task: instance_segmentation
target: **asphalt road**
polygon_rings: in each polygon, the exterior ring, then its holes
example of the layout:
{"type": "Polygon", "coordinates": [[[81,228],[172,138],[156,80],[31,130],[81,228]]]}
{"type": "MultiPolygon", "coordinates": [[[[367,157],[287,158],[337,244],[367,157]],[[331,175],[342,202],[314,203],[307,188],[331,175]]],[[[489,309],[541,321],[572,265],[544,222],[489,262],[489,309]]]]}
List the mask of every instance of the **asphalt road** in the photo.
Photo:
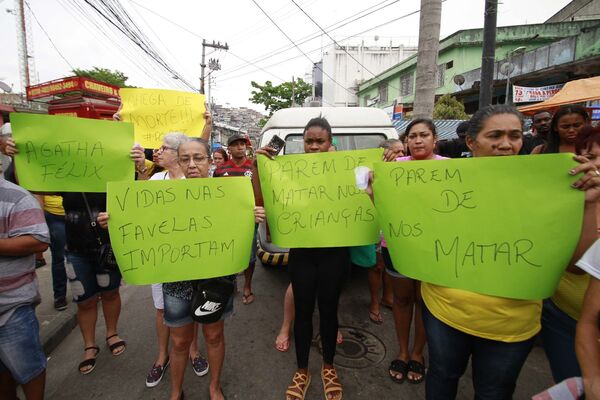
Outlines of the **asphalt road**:
{"type": "MultiPolygon", "coordinates": [[[[120,320],[119,333],[128,343],[127,351],[117,357],[112,356],[104,344],[105,330],[100,316],[97,332],[97,342],[101,349],[95,371],[84,377],[78,373],[77,366],[81,359],[83,345],[78,327],[53,351],[49,358],[47,380],[47,399],[67,400],[72,399],[167,399],[169,392],[169,380],[168,376],[154,389],[145,388],[145,376],[156,358],[156,343],[154,327],[154,311],[149,287],[126,286],[122,288],[123,308],[120,320]]],[[[295,369],[295,359],[293,349],[286,353],[275,351],[273,343],[281,321],[283,296],[288,282],[287,270],[257,266],[254,281],[255,303],[246,306],[242,304],[240,294],[236,296],[234,316],[226,321],[226,359],[222,378],[224,393],[228,399],[282,399],[295,369]]],[[[377,326],[368,320],[368,300],[367,275],[365,270],[355,267],[342,295],[339,317],[345,340],[339,348],[335,359],[346,399],[424,399],[424,385],[396,384],[388,377],[387,368],[397,351],[391,313],[387,308],[383,312],[384,324],[377,326]]],[[[529,357],[518,382],[514,399],[527,399],[552,384],[549,368],[541,347],[536,346],[529,357]]],[[[208,399],[208,377],[196,377],[188,366],[184,384],[187,399],[208,399]]],[[[310,362],[313,378],[306,399],[324,399],[319,376],[321,361],[318,346],[313,346],[310,362]]],[[[459,399],[473,399],[469,371],[461,381],[459,399]]],[[[319,325],[315,322],[315,336],[319,325]]],[[[242,277],[237,284],[241,289],[242,277]]],[[[204,349],[203,339],[199,346],[204,349]]]]}

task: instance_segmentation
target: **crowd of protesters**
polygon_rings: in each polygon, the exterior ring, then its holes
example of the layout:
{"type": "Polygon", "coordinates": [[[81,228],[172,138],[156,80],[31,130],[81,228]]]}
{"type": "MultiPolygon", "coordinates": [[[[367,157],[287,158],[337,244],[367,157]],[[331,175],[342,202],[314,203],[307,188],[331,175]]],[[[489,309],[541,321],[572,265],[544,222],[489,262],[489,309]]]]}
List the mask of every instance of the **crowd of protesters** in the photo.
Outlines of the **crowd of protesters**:
{"type": "MultiPolygon", "coordinates": [[[[403,162],[469,157],[510,156],[555,153],[574,153],[577,166],[565,173],[573,176],[572,189],[586,191],[581,236],[553,296],[544,300],[520,300],[491,296],[414,280],[398,272],[383,240],[370,248],[378,253],[368,271],[368,285],[370,294],[369,321],[382,325],[381,306],[391,307],[398,350],[387,371],[394,382],[424,383],[427,400],[456,399],[459,381],[471,361],[474,392],[477,399],[512,399],[519,374],[539,333],[555,381],[568,397],[560,397],[550,389],[543,399],[577,399],[580,394],[571,384],[576,380],[585,391],[586,399],[600,399],[600,244],[594,244],[600,233],[600,127],[592,127],[587,109],[574,104],[536,112],[532,117],[532,134],[524,134],[524,118],[514,107],[498,105],[482,108],[457,128],[458,139],[439,144],[435,124],[430,119],[414,119],[399,140],[384,141],[384,162],[403,162]]],[[[39,326],[34,309],[40,301],[36,275],[36,255],[51,247],[54,307],[60,311],[67,307],[66,282],[70,285],[83,344],[83,357],[77,368],[82,375],[93,373],[100,348],[95,337],[99,305],[102,309],[107,333],[103,339],[114,357],[126,351],[127,343],[119,334],[121,272],[99,268],[97,256],[99,244],[111,242],[107,229],[111,219],[106,210],[106,193],[35,193],[35,197],[18,185],[18,172],[11,163],[0,187],[0,399],[16,399],[16,385],[21,385],[27,400],[44,398],[46,359],[39,338],[39,326]]],[[[326,400],[342,400],[344,387],[334,363],[336,348],[343,340],[338,329],[338,304],[353,257],[347,246],[324,248],[291,248],[289,255],[290,284],[283,299],[283,324],[275,340],[276,350],[287,351],[293,337],[296,356],[296,370],[287,389],[281,391],[287,400],[304,400],[311,379],[309,355],[313,337],[313,312],[317,302],[322,358],[320,376],[326,400]]],[[[146,377],[147,387],[157,386],[170,366],[171,400],[184,399],[183,378],[188,362],[199,377],[210,373],[209,394],[211,400],[225,399],[220,381],[225,355],[224,322],[233,312],[233,299],[230,295],[217,319],[198,324],[191,314],[192,296],[202,281],[183,281],[151,285],[158,354],[146,377]],[[207,351],[205,358],[199,350],[198,331],[202,331],[207,351]]],[[[136,144],[129,153],[139,180],[199,179],[244,175],[253,181],[256,204],[263,204],[257,164],[248,156],[249,144],[245,136],[231,135],[225,149],[210,150],[207,140],[212,130],[211,116],[205,113],[205,129],[199,139],[175,132],[165,135],[161,147],[148,152],[136,144]]],[[[332,128],[324,117],[308,120],[303,133],[304,153],[335,152],[332,128]]],[[[242,304],[253,304],[252,280],[256,258],[256,224],[251,255],[243,274],[242,304]]],[[[2,127],[0,151],[10,157],[18,152],[8,124],[2,127]]],[[[256,150],[256,155],[274,159],[275,150],[267,146],[256,150]]],[[[254,207],[255,224],[265,221],[265,209],[254,207]]],[[[235,286],[236,276],[227,276],[221,284],[235,286]]],[[[372,182],[383,178],[371,177],[367,193],[374,196],[372,182]]]]}

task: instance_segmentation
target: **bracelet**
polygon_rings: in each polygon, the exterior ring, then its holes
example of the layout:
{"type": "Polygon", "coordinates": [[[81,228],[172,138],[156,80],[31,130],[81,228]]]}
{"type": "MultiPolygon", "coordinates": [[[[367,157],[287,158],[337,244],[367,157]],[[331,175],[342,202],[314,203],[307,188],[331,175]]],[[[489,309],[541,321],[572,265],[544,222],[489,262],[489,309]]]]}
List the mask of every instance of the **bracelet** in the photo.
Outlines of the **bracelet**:
{"type": "Polygon", "coordinates": [[[136,169],[136,172],[142,174],[146,173],[147,171],[147,167],[143,166],[145,167],[141,169],[136,169]]]}

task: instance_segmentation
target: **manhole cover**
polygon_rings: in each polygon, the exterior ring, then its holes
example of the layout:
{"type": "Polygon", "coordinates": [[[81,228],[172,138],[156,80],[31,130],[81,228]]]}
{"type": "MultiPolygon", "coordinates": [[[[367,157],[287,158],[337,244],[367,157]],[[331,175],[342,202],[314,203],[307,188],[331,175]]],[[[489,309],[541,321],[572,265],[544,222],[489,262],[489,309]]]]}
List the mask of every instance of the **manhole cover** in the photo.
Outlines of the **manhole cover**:
{"type": "MultiPolygon", "coordinates": [[[[355,369],[361,369],[373,366],[378,364],[385,359],[386,349],[384,343],[372,333],[360,328],[344,326],[339,326],[339,329],[343,336],[343,343],[337,345],[337,350],[335,358],[335,364],[346,368],[355,369]]],[[[320,353],[322,354],[322,348],[319,333],[314,340],[313,344],[317,345],[320,353]]]]}

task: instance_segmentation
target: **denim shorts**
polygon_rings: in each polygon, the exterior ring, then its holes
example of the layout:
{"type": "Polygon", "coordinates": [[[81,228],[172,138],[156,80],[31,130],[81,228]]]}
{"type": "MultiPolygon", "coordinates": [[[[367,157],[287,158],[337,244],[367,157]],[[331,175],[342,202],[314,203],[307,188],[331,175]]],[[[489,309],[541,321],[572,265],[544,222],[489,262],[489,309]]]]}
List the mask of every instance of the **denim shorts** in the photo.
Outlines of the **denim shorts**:
{"type": "MultiPolygon", "coordinates": [[[[170,295],[163,292],[164,304],[164,322],[168,327],[175,328],[181,327],[193,323],[194,321],[191,316],[191,309],[192,301],[170,295]]],[[[234,294],[232,294],[224,310],[220,320],[224,320],[233,314],[233,302],[234,294]]]]}
{"type": "Polygon", "coordinates": [[[381,249],[382,258],[383,258],[385,266],[385,272],[390,276],[397,278],[409,278],[404,275],[398,272],[394,267],[387,247],[382,246],[381,249]]]}
{"type": "Polygon", "coordinates": [[[67,260],[71,263],[66,265],[66,271],[74,301],[78,303],[86,300],[103,292],[112,291],[119,288],[121,281],[121,276],[120,271],[116,270],[110,271],[101,271],[98,269],[97,260],[94,256],[90,256],[72,252],[67,252],[67,260]]]}
{"type": "Polygon", "coordinates": [[[5,325],[0,327],[0,372],[8,371],[18,384],[25,384],[35,378],[46,369],[47,361],[39,337],[39,324],[35,314],[34,307],[30,305],[26,305],[17,308],[5,325]]]}

